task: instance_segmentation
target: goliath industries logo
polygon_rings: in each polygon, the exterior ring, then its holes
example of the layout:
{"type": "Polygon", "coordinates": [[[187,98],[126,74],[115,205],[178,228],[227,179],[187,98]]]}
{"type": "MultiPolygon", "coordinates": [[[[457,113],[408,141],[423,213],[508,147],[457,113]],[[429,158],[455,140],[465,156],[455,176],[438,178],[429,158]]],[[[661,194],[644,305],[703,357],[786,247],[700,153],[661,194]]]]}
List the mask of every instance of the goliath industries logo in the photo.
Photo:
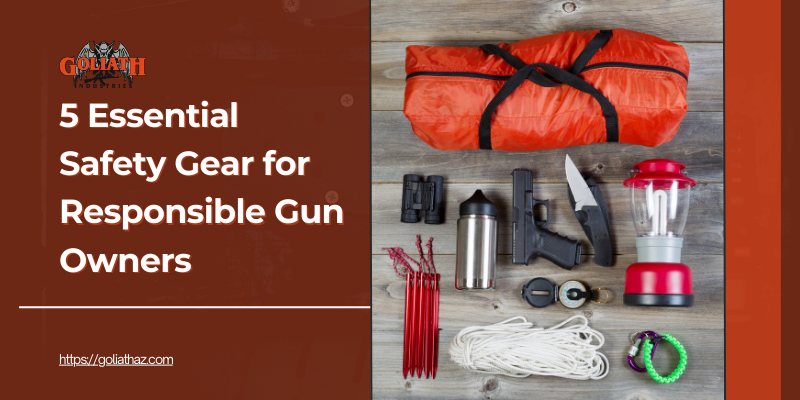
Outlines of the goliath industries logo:
{"type": "Polygon", "coordinates": [[[80,51],[77,57],[65,57],[60,62],[60,71],[64,75],[73,77],[73,84],[75,88],[115,89],[120,88],[132,88],[133,76],[145,76],[145,58],[131,58],[127,48],[120,42],[116,50],[114,48],[114,41],[110,44],[104,41],[99,44],[93,41],[86,44],[80,51]]]}

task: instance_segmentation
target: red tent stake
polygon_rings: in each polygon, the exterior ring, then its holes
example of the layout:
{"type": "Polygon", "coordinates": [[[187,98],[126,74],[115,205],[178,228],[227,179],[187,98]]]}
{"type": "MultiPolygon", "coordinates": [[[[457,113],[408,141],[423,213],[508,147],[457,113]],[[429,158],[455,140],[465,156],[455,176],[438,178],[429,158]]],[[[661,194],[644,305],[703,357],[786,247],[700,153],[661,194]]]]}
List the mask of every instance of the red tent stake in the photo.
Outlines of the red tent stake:
{"type": "Polygon", "coordinates": [[[417,247],[420,254],[420,262],[413,260],[399,248],[392,248],[386,249],[394,262],[395,272],[406,280],[403,349],[403,376],[407,379],[409,374],[421,378],[423,374],[428,378],[435,378],[438,366],[438,345],[439,283],[440,275],[436,273],[432,258],[432,237],[428,243],[428,257],[426,261],[421,248],[419,235],[417,238],[417,247]],[[398,263],[407,270],[405,275],[401,274],[397,269],[398,263]],[[417,265],[418,271],[413,270],[409,261],[417,265]]]}

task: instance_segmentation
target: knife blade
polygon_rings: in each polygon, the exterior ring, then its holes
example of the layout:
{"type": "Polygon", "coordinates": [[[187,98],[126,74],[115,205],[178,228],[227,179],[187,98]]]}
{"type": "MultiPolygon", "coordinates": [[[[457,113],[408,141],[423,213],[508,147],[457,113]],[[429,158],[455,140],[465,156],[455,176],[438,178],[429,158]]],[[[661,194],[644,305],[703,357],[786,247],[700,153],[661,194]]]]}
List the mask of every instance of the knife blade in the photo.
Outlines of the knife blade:
{"type": "Polygon", "coordinates": [[[566,155],[565,168],[569,186],[575,200],[575,211],[579,211],[588,206],[597,206],[597,202],[584,179],[568,155],[566,155]]]}
{"type": "MultiPolygon", "coordinates": [[[[581,223],[589,241],[593,244],[595,251],[594,264],[607,267],[611,265],[612,259],[612,251],[607,212],[603,201],[603,206],[598,205],[598,202],[589,186],[567,154],[565,164],[565,169],[572,199],[574,199],[574,208],[577,219],[581,223]]],[[[595,187],[595,191],[599,193],[599,188],[595,187]]]]}

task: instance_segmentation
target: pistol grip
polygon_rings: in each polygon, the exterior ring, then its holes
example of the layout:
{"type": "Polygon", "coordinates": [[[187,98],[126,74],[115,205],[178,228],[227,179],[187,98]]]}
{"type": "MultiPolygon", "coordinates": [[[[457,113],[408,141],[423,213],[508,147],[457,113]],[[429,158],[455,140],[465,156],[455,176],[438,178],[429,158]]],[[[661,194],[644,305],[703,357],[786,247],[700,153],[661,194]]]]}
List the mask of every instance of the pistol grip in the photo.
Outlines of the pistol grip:
{"type": "Polygon", "coordinates": [[[581,244],[577,241],[545,229],[542,232],[542,247],[541,256],[549,260],[559,266],[565,269],[571,270],[573,266],[579,263],[582,248],[581,244]]]}

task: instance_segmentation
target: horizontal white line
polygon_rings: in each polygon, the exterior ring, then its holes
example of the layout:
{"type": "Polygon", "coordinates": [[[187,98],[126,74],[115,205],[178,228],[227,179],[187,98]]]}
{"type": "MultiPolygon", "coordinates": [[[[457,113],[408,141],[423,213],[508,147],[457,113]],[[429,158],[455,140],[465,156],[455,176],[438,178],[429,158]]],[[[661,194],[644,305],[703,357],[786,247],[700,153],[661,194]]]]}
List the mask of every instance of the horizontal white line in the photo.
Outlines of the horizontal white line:
{"type": "Polygon", "coordinates": [[[19,306],[19,309],[370,309],[372,306],[19,306]]]}

